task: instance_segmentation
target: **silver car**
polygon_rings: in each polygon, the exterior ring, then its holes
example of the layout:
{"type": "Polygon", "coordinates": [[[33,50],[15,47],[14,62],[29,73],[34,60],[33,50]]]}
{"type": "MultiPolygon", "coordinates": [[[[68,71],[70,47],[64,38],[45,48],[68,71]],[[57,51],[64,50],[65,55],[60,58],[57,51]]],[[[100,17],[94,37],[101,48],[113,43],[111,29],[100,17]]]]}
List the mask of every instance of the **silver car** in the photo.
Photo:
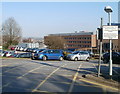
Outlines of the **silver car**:
{"type": "Polygon", "coordinates": [[[75,51],[71,54],[67,55],[67,59],[70,60],[78,61],[79,60],[84,60],[89,61],[90,59],[90,54],[88,52],[84,51],[75,51]]]}

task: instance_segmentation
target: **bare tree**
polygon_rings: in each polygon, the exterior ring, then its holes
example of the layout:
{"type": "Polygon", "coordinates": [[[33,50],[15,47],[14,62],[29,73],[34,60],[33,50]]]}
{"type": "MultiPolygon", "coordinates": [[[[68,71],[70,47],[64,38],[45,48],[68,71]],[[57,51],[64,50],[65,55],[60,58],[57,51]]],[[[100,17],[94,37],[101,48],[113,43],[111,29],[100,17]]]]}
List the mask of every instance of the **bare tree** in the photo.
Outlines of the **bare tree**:
{"type": "Polygon", "coordinates": [[[44,42],[46,46],[50,49],[64,49],[65,47],[65,40],[60,36],[45,36],[44,38],[44,42]]]}
{"type": "Polygon", "coordinates": [[[2,32],[3,38],[3,46],[4,48],[8,48],[9,46],[18,44],[21,39],[21,29],[19,25],[17,23],[13,17],[12,17],[10,18],[9,18],[3,23],[2,28],[3,34],[2,32]]]}

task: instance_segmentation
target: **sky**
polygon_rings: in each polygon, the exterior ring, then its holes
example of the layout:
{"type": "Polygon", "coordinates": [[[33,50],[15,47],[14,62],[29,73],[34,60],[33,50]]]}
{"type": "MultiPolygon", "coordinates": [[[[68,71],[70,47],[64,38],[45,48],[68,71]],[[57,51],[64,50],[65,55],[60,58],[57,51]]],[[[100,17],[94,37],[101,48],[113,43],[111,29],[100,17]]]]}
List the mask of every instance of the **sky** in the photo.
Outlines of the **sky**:
{"type": "Polygon", "coordinates": [[[100,22],[101,16],[103,19],[103,23],[105,26],[108,21],[108,16],[106,12],[104,11],[104,7],[109,5],[110,6],[112,7],[113,11],[111,15],[112,15],[112,22],[118,22],[118,2],[2,2],[2,22],[4,23],[8,18],[13,17],[20,26],[22,29],[22,36],[25,37],[31,37],[44,38],[42,37],[49,35],[47,34],[66,33],[72,33],[76,31],[81,31],[96,32],[97,28],[100,27],[100,22]]]}

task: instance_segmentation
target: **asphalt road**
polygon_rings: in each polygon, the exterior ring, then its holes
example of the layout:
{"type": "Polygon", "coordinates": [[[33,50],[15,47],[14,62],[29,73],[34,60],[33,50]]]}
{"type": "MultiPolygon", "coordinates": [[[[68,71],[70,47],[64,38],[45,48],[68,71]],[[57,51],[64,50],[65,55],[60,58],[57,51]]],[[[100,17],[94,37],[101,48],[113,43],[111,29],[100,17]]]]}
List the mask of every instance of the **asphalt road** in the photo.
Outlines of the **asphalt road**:
{"type": "Polygon", "coordinates": [[[55,93],[60,92],[64,92],[67,94],[69,94],[75,92],[89,92],[104,93],[104,94],[112,92],[119,92],[114,89],[105,86],[99,85],[82,79],[85,79],[81,76],[87,74],[96,74],[97,72],[97,70],[96,65],[97,65],[96,61],[92,61],[88,62],[84,61],[42,61],[38,60],[22,59],[3,59],[2,62],[2,64],[0,68],[2,68],[2,72],[0,75],[2,79],[2,88],[1,86],[2,92],[31,92],[48,93],[52,92],[55,93]]]}

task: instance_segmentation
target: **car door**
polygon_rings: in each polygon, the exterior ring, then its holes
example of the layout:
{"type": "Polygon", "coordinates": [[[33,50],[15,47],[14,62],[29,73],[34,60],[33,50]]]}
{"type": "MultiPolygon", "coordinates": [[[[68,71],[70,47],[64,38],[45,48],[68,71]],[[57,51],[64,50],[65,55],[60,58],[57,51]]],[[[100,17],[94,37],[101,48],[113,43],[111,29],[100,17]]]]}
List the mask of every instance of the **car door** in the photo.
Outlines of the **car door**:
{"type": "Polygon", "coordinates": [[[86,60],[87,56],[88,55],[84,52],[80,52],[80,60],[86,60]]]}
{"type": "Polygon", "coordinates": [[[46,53],[46,54],[48,58],[49,59],[53,59],[53,50],[48,50],[46,53]]]}
{"type": "Polygon", "coordinates": [[[61,55],[61,51],[59,50],[54,50],[53,53],[53,59],[59,59],[61,55]]]}

